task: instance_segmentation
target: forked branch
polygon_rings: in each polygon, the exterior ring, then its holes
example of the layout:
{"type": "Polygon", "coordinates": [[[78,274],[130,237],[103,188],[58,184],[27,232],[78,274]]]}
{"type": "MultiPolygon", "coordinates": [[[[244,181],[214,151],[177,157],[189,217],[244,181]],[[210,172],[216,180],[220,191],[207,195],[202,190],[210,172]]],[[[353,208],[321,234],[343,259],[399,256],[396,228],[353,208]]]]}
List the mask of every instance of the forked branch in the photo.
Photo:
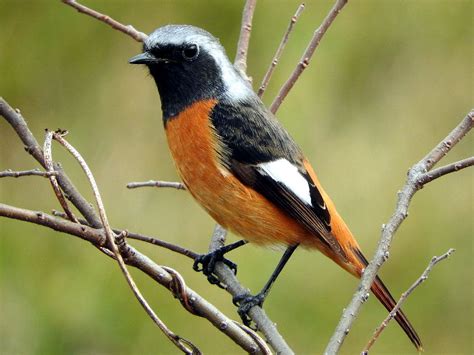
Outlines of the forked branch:
{"type": "Polygon", "coordinates": [[[472,129],[474,121],[474,111],[470,111],[466,116],[435,148],[409,170],[407,180],[399,194],[395,211],[387,224],[383,226],[381,235],[377,249],[373,258],[364,272],[358,287],[349,304],[344,310],[338,325],[325,350],[325,354],[334,354],[338,352],[354,321],[358,314],[360,309],[381,266],[387,259],[391,243],[396,232],[399,227],[408,215],[408,207],[415,193],[419,190],[427,183],[435,180],[435,178],[428,178],[431,169],[472,129]]]}

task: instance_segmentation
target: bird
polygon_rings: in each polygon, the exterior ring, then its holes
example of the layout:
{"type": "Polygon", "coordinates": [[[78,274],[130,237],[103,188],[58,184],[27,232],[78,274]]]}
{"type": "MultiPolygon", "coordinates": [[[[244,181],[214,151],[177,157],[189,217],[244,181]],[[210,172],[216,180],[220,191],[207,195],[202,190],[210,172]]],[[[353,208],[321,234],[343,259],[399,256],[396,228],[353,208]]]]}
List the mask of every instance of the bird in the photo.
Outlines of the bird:
{"type": "MultiPolygon", "coordinates": [[[[294,251],[298,246],[319,251],[355,277],[360,278],[368,263],[355,238],[337,211],[333,202],[323,188],[313,168],[295,141],[253,90],[249,82],[231,63],[218,39],[205,30],[194,26],[169,24],[156,29],[145,39],[142,52],[130,59],[129,63],[146,65],[156,84],[160,96],[163,122],[169,148],[179,175],[190,194],[218,224],[242,237],[242,241],[223,247],[219,256],[249,241],[258,245],[284,247],[286,250],[275,271],[260,293],[254,296],[247,294],[233,298],[243,319],[252,306],[262,304],[271,286],[294,251]]],[[[370,289],[388,311],[393,309],[396,302],[378,275],[370,289]]],[[[423,349],[420,338],[403,311],[398,310],[395,319],[418,350],[423,349]]],[[[202,259],[204,272],[211,276],[216,254],[202,259]]],[[[236,267],[233,263],[223,258],[229,266],[236,267]]]]}

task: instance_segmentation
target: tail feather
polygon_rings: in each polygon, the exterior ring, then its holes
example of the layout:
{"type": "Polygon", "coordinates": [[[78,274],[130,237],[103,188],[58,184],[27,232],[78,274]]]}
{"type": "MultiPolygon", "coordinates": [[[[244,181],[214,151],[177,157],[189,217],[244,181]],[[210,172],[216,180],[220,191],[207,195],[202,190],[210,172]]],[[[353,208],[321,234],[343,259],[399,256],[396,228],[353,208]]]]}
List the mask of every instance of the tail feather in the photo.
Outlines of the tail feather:
{"type": "MultiPolygon", "coordinates": [[[[384,306],[390,313],[395,306],[396,302],[386,287],[378,276],[377,276],[371,288],[372,291],[377,298],[384,306]]],[[[422,343],[417,333],[401,309],[399,309],[395,315],[395,319],[407,335],[418,350],[422,351],[422,343]]]]}
{"type": "MultiPolygon", "coordinates": [[[[395,306],[396,302],[392,296],[389,291],[380,278],[377,275],[371,287],[371,290],[373,293],[389,312],[391,312],[395,306]]],[[[400,326],[409,338],[419,351],[423,351],[422,343],[417,333],[401,309],[399,309],[395,315],[395,319],[400,326]]],[[[365,268],[369,263],[360,250],[356,249],[358,250],[354,250],[357,257],[364,266],[365,268]]]]}

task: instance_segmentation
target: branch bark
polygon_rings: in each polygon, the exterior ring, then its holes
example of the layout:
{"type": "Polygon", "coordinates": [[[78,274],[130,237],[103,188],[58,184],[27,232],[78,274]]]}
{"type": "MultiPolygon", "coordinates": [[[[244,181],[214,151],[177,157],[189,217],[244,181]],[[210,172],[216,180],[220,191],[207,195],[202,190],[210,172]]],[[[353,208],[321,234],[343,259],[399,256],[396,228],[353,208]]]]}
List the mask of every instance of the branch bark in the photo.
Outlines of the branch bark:
{"type": "Polygon", "coordinates": [[[250,38],[251,34],[252,26],[253,15],[255,10],[256,4],[256,0],[247,0],[244,7],[242,16],[240,36],[238,41],[236,54],[234,62],[235,67],[240,73],[243,77],[250,81],[246,74],[247,66],[247,57],[250,38]]]}
{"type": "Polygon", "coordinates": [[[186,190],[186,188],[184,184],[179,182],[159,181],[161,180],[156,181],[154,180],[148,180],[150,181],[142,182],[131,182],[126,185],[127,188],[131,189],[145,187],[172,188],[180,190],[186,190]]]}
{"type": "Polygon", "coordinates": [[[36,168],[36,169],[27,170],[21,171],[14,171],[10,169],[0,172],[0,178],[8,177],[12,177],[16,178],[28,176],[39,176],[48,178],[53,175],[54,175],[58,174],[54,171],[42,171],[36,168]]]}
{"type": "MultiPolygon", "coordinates": [[[[258,330],[262,332],[270,345],[279,354],[295,354],[279,332],[275,324],[267,315],[263,308],[254,305],[249,312],[249,315],[257,326],[258,330]]],[[[244,294],[250,291],[240,283],[232,270],[228,266],[221,262],[217,262],[214,272],[222,283],[226,285],[226,291],[230,293],[233,297],[244,294]]],[[[217,224],[214,229],[209,250],[211,252],[225,245],[225,240],[227,232],[224,228],[217,224]]]]}
{"type": "MultiPolygon", "coordinates": [[[[132,232],[119,229],[113,229],[114,233],[119,234],[126,233],[127,239],[133,239],[141,241],[161,247],[177,253],[192,259],[196,259],[200,254],[185,248],[165,241],[155,237],[132,232]]],[[[67,218],[67,215],[65,213],[53,210],[53,216],[58,216],[62,218],[67,218]]],[[[89,226],[86,220],[82,219],[78,219],[78,223],[89,226]]]]}
{"type": "Polygon", "coordinates": [[[377,249],[373,258],[364,272],[358,287],[349,304],[344,310],[338,325],[325,350],[325,354],[336,354],[339,350],[351,327],[369,293],[369,290],[382,264],[388,259],[390,246],[394,236],[398,228],[408,215],[408,207],[415,193],[424,186],[423,182],[429,174],[429,170],[438,162],[470,131],[473,126],[474,118],[474,110],[469,112],[456,128],[421,160],[412,167],[408,172],[408,176],[405,184],[402,189],[398,194],[398,199],[395,211],[387,224],[383,226],[381,235],[377,249]]]}

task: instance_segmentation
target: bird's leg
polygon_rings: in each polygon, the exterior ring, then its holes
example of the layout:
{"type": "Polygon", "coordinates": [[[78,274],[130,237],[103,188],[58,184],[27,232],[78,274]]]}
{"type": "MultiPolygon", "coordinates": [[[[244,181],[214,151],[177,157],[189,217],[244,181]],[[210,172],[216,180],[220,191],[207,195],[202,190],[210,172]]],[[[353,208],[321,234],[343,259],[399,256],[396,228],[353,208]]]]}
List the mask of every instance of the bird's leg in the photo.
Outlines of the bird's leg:
{"type": "Polygon", "coordinates": [[[241,240],[219,248],[212,252],[198,256],[195,260],[193,265],[193,269],[198,272],[202,271],[204,275],[206,275],[208,280],[211,284],[215,284],[220,287],[224,289],[224,285],[221,284],[218,278],[214,273],[214,270],[217,262],[222,262],[226,265],[236,274],[237,272],[237,265],[228,259],[224,258],[224,254],[225,254],[239,247],[248,243],[249,242],[245,240],[241,240]]]}
{"type": "Polygon", "coordinates": [[[238,312],[244,324],[249,326],[251,322],[250,316],[249,318],[248,313],[252,307],[257,306],[261,307],[271,288],[274,283],[295,250],[299,244],[295,244],[288,247],[281,258],[276,268],[263,288],[259,293],[255,295],[245,294],[234,296],[233,301],[234,305],[238,306],[238,312]]]}

